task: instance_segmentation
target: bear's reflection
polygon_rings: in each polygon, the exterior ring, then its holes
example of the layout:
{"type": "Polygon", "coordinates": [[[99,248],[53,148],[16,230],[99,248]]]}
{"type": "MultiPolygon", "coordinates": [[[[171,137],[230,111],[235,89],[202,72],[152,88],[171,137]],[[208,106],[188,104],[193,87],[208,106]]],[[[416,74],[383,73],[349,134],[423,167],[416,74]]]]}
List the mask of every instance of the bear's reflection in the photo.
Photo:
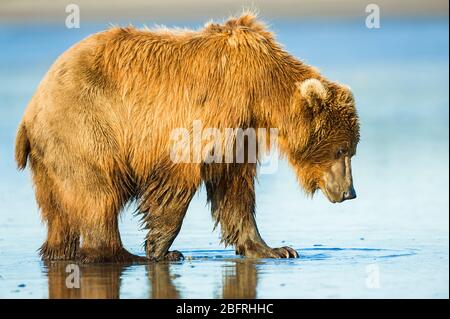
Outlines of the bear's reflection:
{"type": "MultiPolygon", "coordinates": [[[[121,278],[123,272],[131,265],[115,264],[94,264],[90,265],[65,262],[45,262],[45,267],[48,279],[48,294],[50,299],[115,299],[120,298],[121,278]]],[[[180,298],[179,292],[172,282],[173,276],[170,275],[170,263],[150,263],[145,266],[150,288],[150,298],[160,298],[169,299],[180,298]]]]}
{"type": "MultiPolygon", "coordinates": [[[[90,265],[65,262],[46,262],[45,266],[48,279],[48,292],[49,298],[78,299],[115,299],[121,296],[120,290],[122,282],[122,274],[131,265],[109,264],[98,264],[90,265]]],[[[257,276],[257,264],[253,261],[243,259],[227,261],[223,267],[222,284],[220,298],[242,298],[251,299],[256,298],[257,276]]],[[[176,265],[164,263],[151,263],[141,266],[146,268],[146,276],[149,281],[149,298],[158,299],[175,299],[188,296],[182,296],[174,282],[176,276],[171,273],[171,267],[176,265]]]]}
{"type": "Polygon", "coordinates": [[[171,264],[163,262],[161,263],[153,263],[146,265],[147,275],[149,279],[151,289],[149,298],[156,299],[177,299],[181,297],[176,287],[173,283],[174,276],[171,274],[170,270],[171,264]]]}
{"type": "Polygon", "coordinates": [[[240,260],[235,260],[228,264],[224,265],[223,276],[222,298],[227,299],[252,299],[256,298],[257,276],[257,265],[254,261],[244,259],[240,260]]]}
{"type": "Polygon", "coordinates": [[[47,270],[48,282],[48,294],[51,299],[57,298],[72,299],[116,299],[120,297],[121,275],[124,269],[128,267],[127,265],[105,264],[107,265],[95,265],[75,264],[67,262],[46,262],[45,266],[47,270]]]}

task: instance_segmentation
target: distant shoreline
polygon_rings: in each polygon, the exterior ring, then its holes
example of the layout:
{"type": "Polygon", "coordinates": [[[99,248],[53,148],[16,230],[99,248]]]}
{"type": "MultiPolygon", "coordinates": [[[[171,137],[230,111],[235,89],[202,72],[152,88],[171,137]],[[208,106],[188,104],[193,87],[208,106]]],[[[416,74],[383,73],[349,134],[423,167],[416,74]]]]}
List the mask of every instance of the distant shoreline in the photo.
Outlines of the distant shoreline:
{"type": "Polygon", "coordinates": [[[239,14],[242,10],[247,8],[255,10],[263,17],[272,18],[282,18],[290,20],[301,18],[350,18],[362,17],[366,16],[365,7],[371,3],[376,3],[380,8],[382,18],[392,16],[399,17],[422,16],[433,16],[448,17],[449,2],[445,0],[429,0],[425,1],[417,0],[341,0],[337,1],[317,0],[280,0],[276,1],[264,0],[217,0],[213,1],[203,0],[191,0],[187,1],[175,0],[159,0],[147,1],[143,0],[113,1],[99,0],[95,1],[83,0],[70,1],[66,0],[61,1],[43,0],[35,1],[29,0],[2,2],[0,9],[0,22],[46,22],[63,21],[67,15],[65,9],[67,4],[76,3],[80,9],[82,21],[122,21],[127,19],[161,21],[167,20],[204,21],[212,18],[217,19],[224,18],[234,14],[239,14]]]}

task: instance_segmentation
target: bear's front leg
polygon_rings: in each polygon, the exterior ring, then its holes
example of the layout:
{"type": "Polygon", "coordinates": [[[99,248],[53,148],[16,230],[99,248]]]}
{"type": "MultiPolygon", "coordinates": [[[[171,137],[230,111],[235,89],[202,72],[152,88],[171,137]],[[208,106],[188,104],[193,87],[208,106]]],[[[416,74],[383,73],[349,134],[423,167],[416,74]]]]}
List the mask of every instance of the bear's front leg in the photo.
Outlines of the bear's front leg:
{"type": "Polygon", "coordinates": [[[145,226],[148,230],[145,242],[145,249],[148,258],[155,261],[178,261],[184,259],[182,253],[178,251],[168,251],[171,245],[181,229],[182,223],[190,201],[194,194],[196,189],[184,187],[180,185],[176,187],[159,186],[158,191],[152,192],[147,192],[148,196],[143,199],[140,204],[140,210],[144,215],[145,226]]]}
{"type": "Polygon", "coordinates": [[[216,177],[205,182],[207,191],[208,200],[211,204],[213,218],[221,225],[222,237],[222,241],[227,245],[231,245],[235,246],[237,254],[252,258],[297,258],[298,254],[294,249],[289,247],[273,248],[269,247],[261,237],[258,230],[254,216],[255,208],[255,197],[254,182],[256,174],[256,164],[234,164],[230,168],[222,170],[223,174],[222,173],[218,179],[216,174],[210,174],[216,177]]]}

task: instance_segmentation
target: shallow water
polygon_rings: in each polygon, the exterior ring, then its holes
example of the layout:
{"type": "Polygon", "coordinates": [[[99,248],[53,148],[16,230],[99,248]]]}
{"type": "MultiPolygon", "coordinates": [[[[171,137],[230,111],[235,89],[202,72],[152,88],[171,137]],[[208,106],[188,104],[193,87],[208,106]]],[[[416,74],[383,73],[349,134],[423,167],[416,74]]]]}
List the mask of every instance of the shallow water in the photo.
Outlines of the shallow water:
{"type": "MultiPolygon", "coordinates": [[[[184,262],[137,265],[81,265],[80,289],[67,289],[65,283],[68,274],[64,263],[45,264],[39,260],[36,251],[45,239],[45,228],[40,221],[28,172],[16,172],[13,160],[13,143],[16,128],[27,102],[44,74],[56,57],[72,44],[90,33],[103,29],[105,25],[84,25],[78,30],[68,30],[62,25],[29,26],[0,24],[0,298],[116,297],[125,298],[236,298],[349,298],[416,298],[448,298],[449,277],[448,242],[448,190],[448,20],[417,19],[413,20],[384,21],[380,30],[366,30],[363,21],[341,23],[329,21],[294,23],[271,22],[280,40],[288,50],[308,63],[318,66],[325,75],[350,85],[355,94],[361,119],[361,142],[353,162],[354,178],[358,199],[340,204],[330,204],[320,193],[313,199],[305,198],[287,164],[281,160],[276,174],[260,176],[257,188],[257,220],[262,236],[272,246],[291,245],[298,250],[301,258],[293,260],[248,260],[235,256],[233,251],[220,245],[218,231],[212,231],[212,224],[203,189],[193,199],[181,231],[173,246],[187,257],[184,262]]],[[[145,232],[139,229],[138,218],[132,216],[132,207],[122,215],[120,228],[125,247],[134,253],[143,254],[142,242],[145,232]]]]}

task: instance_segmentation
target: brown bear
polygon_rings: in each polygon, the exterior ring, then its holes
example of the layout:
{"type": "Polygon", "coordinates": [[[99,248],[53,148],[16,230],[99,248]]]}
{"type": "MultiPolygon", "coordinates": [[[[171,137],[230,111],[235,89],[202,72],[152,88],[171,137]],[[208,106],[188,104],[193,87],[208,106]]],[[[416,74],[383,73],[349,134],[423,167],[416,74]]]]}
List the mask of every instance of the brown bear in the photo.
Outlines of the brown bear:
{"type": "MultiPolygon", "coordinates": [[[[307,194],[320,188],[331,202],[338,202],[355,197],[350,162],[359,140],[359,125],[353,96],[349,88],[326,79],[314,68],[294,58],[277,43],[273,34],[253,15],[245,14],[221,24],[210,23],[200,30],[140,30],[132,27],[111,29],[92,35],[72,47],[60,56],[45,76],[28,106],[18,129],[16,144],[16,160],[21,170],[30,162],[37,202],[48,228],[48,237],[39,252],[44,260],[78,260],[82,262],[123,262],[142,261],[144,257],[135,256],[123,249],[118,227],[118,214],[129,201],[136,201],[148,232],[145,242],[146,256],[153,260],[177,260],[183,258],[180,252],[168,250],[180,229],[190,201],[201,184],[205,185],[214,218],[220,225],[223,243],[234,246],[238,254],[259,258],[281,258],[298,257],[297,252],[290,247],[270,248],[260,236],[254,219],[256,163],[247,160],[239,163],[211,163],[203,161],[188,163],[175,163],[170,156],[170,134],[176,128],[190,128],[194,120],[200,120],[206,128],[278,128],[278,150],[289,160],[307,194]]],[[[226,143],[225,148],[237,148],[233,143],[226,143]]]]}

